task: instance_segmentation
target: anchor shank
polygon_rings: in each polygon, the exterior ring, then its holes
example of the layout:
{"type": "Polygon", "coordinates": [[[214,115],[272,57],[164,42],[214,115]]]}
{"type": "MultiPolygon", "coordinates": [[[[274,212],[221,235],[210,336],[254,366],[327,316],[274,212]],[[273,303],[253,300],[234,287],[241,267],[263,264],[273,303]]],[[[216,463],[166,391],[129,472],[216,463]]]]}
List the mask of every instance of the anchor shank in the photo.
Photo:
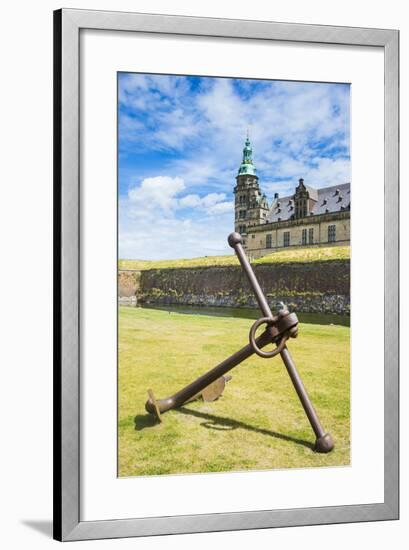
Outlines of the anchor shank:
{"type": "Polygon", "coordinates": [[[241,242],[233,241],[232,242],[229,237],[229,244],[233,247],[241,265],[247,277],[255,295],[258,303],[262,312],[265,317],[273,317],[272,313],[267,301],[255,275],[253,271],[246,255],[242,246],[241,242]]]}
{"type": "Polygon", "coordinates": [[[318,439],[324,436],[325,432],[320,422],[316,412],[312,404],[292,358],[288,349],[285,347],[280,354],[295,389],[314,432],[317,438],[318,439]]]}

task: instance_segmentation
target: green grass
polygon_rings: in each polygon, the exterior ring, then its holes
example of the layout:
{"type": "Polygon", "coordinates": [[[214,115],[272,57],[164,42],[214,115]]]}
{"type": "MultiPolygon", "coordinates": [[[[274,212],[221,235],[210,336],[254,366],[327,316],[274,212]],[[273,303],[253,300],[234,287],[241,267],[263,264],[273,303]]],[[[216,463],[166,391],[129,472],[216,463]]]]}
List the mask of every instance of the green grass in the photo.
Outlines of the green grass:
{"type": "Polygon", "coordinates": [[[331,247],[325,247],[309,248],[303,247],[286,250],[281,250],[275,253],[263,257],[253,262],[255,264],[287,263],[300,262],[329,261],[350,259],[350,246],[333,246],[331,247]]]}
{"type": "Polygon", "coordinates": [[[247,343],[250,319],[174,313],[158,310],[120,307],[119,312],[119,476],[126,476],[271,469],[347,465],[350,460],[349,431],[349,327],[301,324],[298,338],[288,345],[322,423],[335,439],[335,449],[329,454],[316,454],[311,447],[314,436],[280,358],[267,360],[254,356],[231,371],[233,377],[221,398],[214,402],[195,401],[164,414],[162,423],[157,423],[143,410],[148,388],[152,388],[158,398],[170,395],[247,343]]]}
{"type": "Polygon", "coordinates": [[[120,269],[128,269],[141,270],[175,268],[187,267],[190,268],[199,267],[222,266],[239,265],[237,258],[233,255],[229,256],[210,256],[184,259],[151,261],[147,260],[131,260],[125,259],[119,260],[118,267],[120,269]]]}
{"type": "MultiPolygon", "coordinates": [[[[350,246],[334,246],[332,247],[325,247],[309,248],[303,247],[277,251],[252,262],[253,265],[262,264],[325,261],[350,259],[350,246]]],[[[226,256],[209,256],[187,259],[165,260],[152,261],[144,260],[135,260],[123,259],[119,260],[119,269],[128,269],[141,270],[175,268],[184,268],[239,265],[236,255],[232,255],[226,256]]]]}

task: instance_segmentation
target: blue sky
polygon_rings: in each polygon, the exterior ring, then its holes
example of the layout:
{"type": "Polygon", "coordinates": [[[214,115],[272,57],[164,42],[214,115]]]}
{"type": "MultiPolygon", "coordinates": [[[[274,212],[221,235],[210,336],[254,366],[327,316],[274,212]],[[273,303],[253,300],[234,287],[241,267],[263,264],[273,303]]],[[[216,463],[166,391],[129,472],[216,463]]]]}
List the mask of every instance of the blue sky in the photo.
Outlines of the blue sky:
{"type": "Polygon", "coordinates": [[[225,240],[234,227],[233,190],[247,130],[253,147],[253,159],[258,172],[260,186],[270,199],[274,193],[292,193],[299,178],[303,177],[307,184],[318,188],[350,181],[350,90],[348,84],[315,83],[118,73],[118,163],[119,185],[119,258],[166,259],[232,253],[225,240]]]}

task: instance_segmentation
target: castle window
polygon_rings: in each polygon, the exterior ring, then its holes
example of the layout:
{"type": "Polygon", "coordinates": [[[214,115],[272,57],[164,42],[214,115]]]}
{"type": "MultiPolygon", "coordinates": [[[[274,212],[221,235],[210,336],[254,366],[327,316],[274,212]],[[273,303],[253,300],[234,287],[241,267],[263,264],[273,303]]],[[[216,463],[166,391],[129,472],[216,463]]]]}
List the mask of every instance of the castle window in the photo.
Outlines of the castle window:
{"type": "Polygon", "coordinates": [[[266,248],[272,248],[272,236],[271,234],[267,234],[266,237],[266,248]]]}
{"type": "Polygon", "coordinates": [[[289,231],[285,231],[284,233],[283,231],[283,246],[285,247],[289,247],[290,245],[290,233],[289,231]]]}
{"type": "Polygon", "coordinates": [[[307,199],[305,198],[299,198],[301,199],[296,199],[295,206],[295,217],[298,218],[302,218],[307,216],[307,199]]]}
{"type": "Polygon", "coordinates": [[[328,242],[335,242],[336,240],[336,226],[334,225],[329,225],[328,228],[328,242]]]}
{"type": "Polygon", "coordinates": [[[303,229],[302,232],[302,245],[306,245],[307,243],[307,229],[303,229]]]}
{"type": "Polygon", "coordinates": [[[314,230],[313,228],[309,228],[308,233],[308,240],[309,244],[313,244],[314,240],[314,230]]]}
{"type": "Polygon", "coordinates": [[[246,211],[244,210],[240,210],[239,213],[239,218],[241,219],[245,219],[246,217],[246,211]]]}

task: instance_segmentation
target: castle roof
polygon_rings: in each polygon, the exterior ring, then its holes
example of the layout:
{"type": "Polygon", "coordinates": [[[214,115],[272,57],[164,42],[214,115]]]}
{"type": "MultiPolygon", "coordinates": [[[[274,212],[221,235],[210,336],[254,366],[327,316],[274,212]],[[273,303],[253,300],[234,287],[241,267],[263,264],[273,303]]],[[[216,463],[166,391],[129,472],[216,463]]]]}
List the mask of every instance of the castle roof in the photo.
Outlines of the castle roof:
{"type": "MultiPolygon", "coordinates": [[[[309,194],[309,198],[314,201],[310,214],[316,215],[341,211],[350,209],[350,183],[343,183],[343,184],[317,189],[306,185],[304,186],[309,194]]],[[[295,194],[282,197],[275,197],[272,203],[266,218],[266,223],[271,223],[279,221],[285,221],[291,219],[294,214],[295,209],[294,200],[295,194]]]]}
{"type": "Polygon", "coordinates": [[[253,163],[252,156],[252,149],[248,135],[245,142],[245,146],[243,150],[243,155],[242,162],[239,168],[237,176],[246,175],[251,175],[256,176],[256,169],[253,163]]]}

